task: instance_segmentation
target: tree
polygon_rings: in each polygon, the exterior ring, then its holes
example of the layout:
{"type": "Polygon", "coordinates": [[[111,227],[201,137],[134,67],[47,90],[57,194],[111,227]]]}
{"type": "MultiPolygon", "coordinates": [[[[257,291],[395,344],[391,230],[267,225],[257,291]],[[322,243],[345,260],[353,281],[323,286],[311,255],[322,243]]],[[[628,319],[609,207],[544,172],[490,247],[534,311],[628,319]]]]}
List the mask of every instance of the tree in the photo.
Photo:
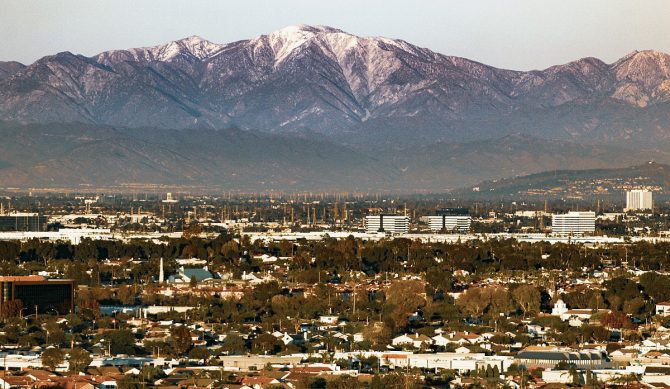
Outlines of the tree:
{"type": "Polygon", "coordinates": [[[561,368],[568,370],[562,374],[566,374],[570,376],[572,380],[572,385],[575,386],[580,386],[581,382],[581,372],[576,366],[574,363],[571,363],[566,366],[561,368]]]}
{"type": "Polygon", "coordinates": [[[136,299],[136,295],[134,292],[132,287],[127,285],[121,285],[117,291],[117,298],[121,303],[125,305],[129,305],[134,303],[136,299]]]}
{"type": "Polygon", "coordinates": [[[631,382],[632,383],[639,383],[640,379],[638,375],[634,373],[632,373],[628,374],[618,375],[613,381],[613,383],[621,385],[623,385],[627,388],[630,387],[631,382]]]}
{"type": "Polygon", "coordinates": [[[42,364],[50,370],[53,371],[61,364],[63,363],[65,355],[61,349],[57,348],[48,348],[42,353],[41,358],[42,364]]]}
{"type": "Polygon", "coordinates": [[[489,311],[493,314],[497,315],[502,314],[506,314],[514,308],[509,292],[505,288],[499,287],[490,287],[486,288],[489,296],[490,306],[489,311]]]}
{"type": "Polygon", "coordinates": [[[112,330],[104,333],[104,336],[112,354],[126,354],[133,355],[135,352],[135,336],[131,331],[127,330],[112,330]]]}
{"type": "Polygon", "coordinates": [[[220,252],[226,259],[230,260],[237,259],[239,256],[240,251],[240,247],[238,243],[233,240],[231,240],[222,245],[220,252]]]}
{"type": "Polygon", "coordinates": [[[456,305],[466,314],[476,317],[480,317],[488,306],[489,304],[489,299],[484,290],[485,288],[473,287],[468,289],[456,300],[456,305]]]}
{"type": "Polygon", "coordinates": [[[648,272],[641,275],[639,283],[647,294],[657,301],[665,301],[670,299],[670,288],[666,287],[670,284],[670,277],[659,274],[655,272],[648,272]]]}
{"type": "Polygon", "coordinates": [[[453,276],[442,269],[435,267],[427,270],[426,275],[427,288],[431,288],[433,291],[450,292],[453,290],[453,282],[454,284],[453,276]]]}
{"type": "Polygon", "coordinates": [[[272,311],[277,315],[281,317],[285,317],[290,315],[293,308],[293,304],[291,304],[290,298],[286,296],[282,295],[276,295],[271,298],[271,303],[272,311]]]}
{"type": "Polygon", "coordinates": [[[402,280],[394,283],[389,287],[386,293],[386,302],[393,306],[392,317],[395,324],[396,328],[401,328],[407,326],[409,315],[421,308],[427,303],[423,295],[425,291],[423,284],[419,281],[413,280],[402,280]]]}
{"type": "Polygon", "coordinates": [[[189,359],[197,360],[201,360],[205,362],[209,359],[210,355],[210,354],[207,348],[200,347],[196,347],[192,349],[191,350],[188,354],[189,359]]]}
{"type": "Polygon", "coordinates": [[[409,388],[416,388],[420,387],[415,377],[408,374],[398,373],[400,372],[395,372],[390,374],[382,375],[375,375],[373,379],[370,384],[370,389],[381,389],[402,387],[409,388]]]}
{"type": "Polygon", "coordinates": [[[625,301],[623,305],[623,311],[628,314],[633,315],[637,315],[643,312],[646,308],[646,304],[643,298],[639,296],[633,299],[625,301]]]}
{"type": "Polygon", "coordinates": [[[365,340],[371,342],[374,350],[384,350],[386,346],[390,344],[392,339],[392,332],[390,328],[386,325],[382,323],[375,323],[375,324],[367,326],[363,329],[363,336],[365,340]]]}
{"type": "Polygon", "coordinates": [[[2,315],[0,319],[4,320],[15,317],[19,317],[23,308],[22,300],[16,299],[15,300],[11,300],[3,302],[0,311],[2,315]]]}
{"type": "Polygon", "coordinates": [[[621,329],[630,329],[634,327],[632,322],[629,317],[629,316],[622,312],[613,311],[606,314],[601,318],[601,323],[605,326],[610,328],[621,329]]]}
{"type": "Polygon", "coordinates": [[[604,282],[604,286],[606,287],[607,291],[606,295],[610,308],[616,310],[622,310],[624,302],[640,296],[637,283],[627,278],[622,277],[618,277],[604,282]]]}
{"type": "Polygon", "coordinates": [[[183,234],[183,238],[186,239],[190,239],[193,237],[198,236],[201,232],[202,234],[202,226],[196,222],[194,223],[193,223],[184,230],[183,234]]]}
{"type": "Polygon", "coordinates": [[[267,333],[264,333],[257,336],[257,338],[253,341],[252,346],[252,352],[260,354],[275,354],[281,350],[282,346],[281,342],[272,335],[267,333]]]}
{"type": "Polygon", "coordinates": [[[539,311],[540,307],[541,300],[541,296],[539,290],[535,286],[529,285],[521,285],[515,289],[512,293],[516,302],[518,303],[522,310],[525,318],[528,313],[535,312],[539,311]]]}
{"type": "Polygon", "coordinates": [[[356,377],[351,376],[347,375],[343,375],[333,380],[328,381],[326,385],[326,389],[353,389],[360,388],[361,384],[356,377]]]}
{"type": "Polygon", "coordinates": [[[137,376],[127,375],[124,376],[117,380],[117,388],[120,389],[142,389],[144,385],[139,381],[137,376]]]}
{"type": "Polygon", "coordinates": [[[172,345],[173,349],[177,355],[182,355],[190,349],[192,345],[192,341],[190,332],[188,328],[184,326],[177,326],[172,329],[171,334],[172,345]]]}
{"type": "Polygon", "coordinates": [[[247,351],[246,347],[246,343],[244,339],[240,336],[235,334],[230,334],[223,340],[222,350],[226,352],[230,355],[238,355],[243,354],[247,351]]]}
{"type": "Polygon", "coordinates": [[[81,372],[89,366],[92,361],[92,359],[89,352],[81,348],[76,347],[72,349],[69,353],[69,370],[72,372],[81,372]]]}
{"type": "Polygon", "coordinates": [[[600,387],[596,373],[592,372],[592,371],[587,369],[585,372],[585,386],[595,388],[600,387]]]}
{"type": "Polygon", "coordinates": [[[93,299],[87,299],[79,303],[79,307],[84,315],[89,315],[93,318],[100,318],[100,305],[97,300],[93,299]]]}

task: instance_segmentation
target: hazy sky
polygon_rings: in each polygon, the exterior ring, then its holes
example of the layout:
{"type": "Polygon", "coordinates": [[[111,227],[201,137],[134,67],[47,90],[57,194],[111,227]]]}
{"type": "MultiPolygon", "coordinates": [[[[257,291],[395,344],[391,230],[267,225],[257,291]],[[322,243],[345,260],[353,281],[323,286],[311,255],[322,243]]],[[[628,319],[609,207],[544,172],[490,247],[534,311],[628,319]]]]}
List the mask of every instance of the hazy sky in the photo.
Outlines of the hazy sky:
{"type": "Polygon", "coordinates": [[[196,34],[219,44],[249,38],[293,24],[318,24],[336,27],[357,35],[399,38],[444,54],[462,56],[499,67],[523,70],[541,68],[587,56],[595,56],[609,63],[635,49],[654,49],[670,53],[670,0],[640,0],[630,1],[608,0],[510,0],[488,1],[466,0],[405,1],[385,0],[266,0],[221,1],[121,0],[2,0],[0,6],[0,60],[16,60],[28,64],[42,56],[62,51],[91,55],[110,49],[150,46],[196,34]]]}

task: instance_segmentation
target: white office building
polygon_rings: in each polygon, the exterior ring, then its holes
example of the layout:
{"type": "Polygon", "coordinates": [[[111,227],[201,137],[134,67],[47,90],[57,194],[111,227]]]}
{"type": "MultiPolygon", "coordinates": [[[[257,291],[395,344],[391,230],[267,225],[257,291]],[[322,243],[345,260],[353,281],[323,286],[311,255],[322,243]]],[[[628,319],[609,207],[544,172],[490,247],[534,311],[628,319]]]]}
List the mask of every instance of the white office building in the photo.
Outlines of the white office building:
{"type": "Polygon", "coordinates": [[[468,215],[433,215],[431,216],[427,216],[427,223],[430,229],[434,232],[442,232],[440,231],[451,232],[465,233],[469,232],[471,223],[471,217],[468,215]]]}
{"type": "Polygon", "coordinates": [[[565,235],[579,235],[593,233],[595,230],[595,212],[576,212],[572,211],[565,214],[556,214],[552,215],[552,232],[556,234],[565,235]]]}
{"type": "Polygon", "coordinates": [[[365,218],[366,226],[366,231],[369,233],[382,232],[396,234],[403,234],[409,232],[409,217],[398,215],[370,215],[365,218]]]}
{"type": "Polygon", "coordinates": [[[178,201],[173,195],[171,192],[169,192],[166,194],[166,198],[163,200],[161,201],[164,203],[177,203],[178,201]]]}
{"type": "Polygon", "coordinates": [[[647,190],[631,190],[626,192],[626,211],[645,210],[651,210],[653,206],[652,199],[652,192],[647,190]]]}

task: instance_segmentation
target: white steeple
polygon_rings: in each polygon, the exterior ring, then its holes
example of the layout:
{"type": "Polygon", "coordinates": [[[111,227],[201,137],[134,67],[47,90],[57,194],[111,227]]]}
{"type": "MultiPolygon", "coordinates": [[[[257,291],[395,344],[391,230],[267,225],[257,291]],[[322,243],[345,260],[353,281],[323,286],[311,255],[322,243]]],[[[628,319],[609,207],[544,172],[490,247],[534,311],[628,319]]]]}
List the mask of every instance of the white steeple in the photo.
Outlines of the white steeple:
{"type": "Polygon", "coordinates": [[[161,285],[164,281],[164,272],[163,259],[161,256],[160,260],[159,277],[159,282],[161,285]]]}

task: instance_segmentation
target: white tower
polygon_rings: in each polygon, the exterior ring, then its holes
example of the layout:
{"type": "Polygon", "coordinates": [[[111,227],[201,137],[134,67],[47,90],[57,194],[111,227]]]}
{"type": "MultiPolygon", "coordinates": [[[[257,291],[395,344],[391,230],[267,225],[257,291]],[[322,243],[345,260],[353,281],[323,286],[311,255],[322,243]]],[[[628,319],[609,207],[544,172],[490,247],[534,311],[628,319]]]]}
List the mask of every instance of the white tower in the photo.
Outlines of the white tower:
{"type": "Polygon", "coordinates": [[[159,282],[160,284],[164,283],[164,272],[163,259],[161,256],[160,260],[159,277],[159,282]]]}
{"type": "Polygon", "coordinates": [[[653,207],[652,196],[652,192],[648,190],[631,190],[626,192],[626,211],[647,210],[651,210],[653,207]]]}

